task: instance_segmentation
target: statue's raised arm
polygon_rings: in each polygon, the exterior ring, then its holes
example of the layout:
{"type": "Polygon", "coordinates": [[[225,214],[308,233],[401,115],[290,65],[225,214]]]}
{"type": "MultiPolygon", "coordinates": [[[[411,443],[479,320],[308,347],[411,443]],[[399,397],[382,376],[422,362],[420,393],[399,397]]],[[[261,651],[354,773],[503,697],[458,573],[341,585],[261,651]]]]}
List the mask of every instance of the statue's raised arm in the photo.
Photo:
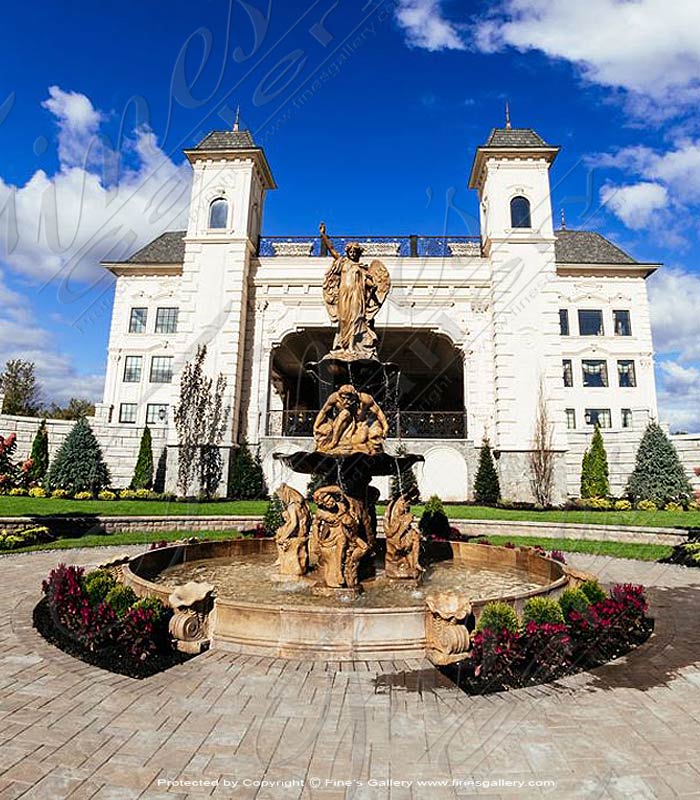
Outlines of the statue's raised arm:
{"type": "Polygon", "coordinates": [[[339,258],[339,254],[334,248],[331,240],[327,234],[325,222],[321,222],[319,225],[319,228],[321,240],[325,246],[329,254],[335,259],[339,258]]]}

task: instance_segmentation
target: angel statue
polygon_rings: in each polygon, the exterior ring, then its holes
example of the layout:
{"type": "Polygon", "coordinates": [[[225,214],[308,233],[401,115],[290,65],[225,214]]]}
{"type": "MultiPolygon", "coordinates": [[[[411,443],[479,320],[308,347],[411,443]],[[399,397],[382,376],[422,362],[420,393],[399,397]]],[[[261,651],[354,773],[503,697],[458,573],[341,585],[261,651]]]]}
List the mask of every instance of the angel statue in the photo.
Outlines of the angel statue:
{"type": "Polygon", "coordinates": [[[305,499],[302,494],[293,488],[283,483],[275,492],[285,507],[283,513],[283,523],[276,531],[275,536],[278,552],[278,563],[280,575],[297,577],[306,573],[308,565],[307,545],[311,524],[311,514],[305,499]]]}
{"type": "Polygon", "coordinates": [[[421,535],[414,525],[414,516],[410,508],[411,497],[407,495],[402,495],[389,501],[385,511],[383,525],[386,541],[386,549],[385,572],[387,577],[402,579],[417,579],[423,570],[419,562],[421,535]]]}
{"type": "Polygon", "coordinates": [[[326,232],[326,225],[322,222],[319,227],[322,241],[334,259],[324,276],[323,295],[327,310],[332,322],[338,325],[330,357],[348,361],[377,358],[377,335],[374,329],[374,319],[389,292],[391,283],[389,274],[382,261],[374,260],[368,265],[360,261],[364,249],[356,242],[347,243],[344,257],[335,250],[326,232]]]}

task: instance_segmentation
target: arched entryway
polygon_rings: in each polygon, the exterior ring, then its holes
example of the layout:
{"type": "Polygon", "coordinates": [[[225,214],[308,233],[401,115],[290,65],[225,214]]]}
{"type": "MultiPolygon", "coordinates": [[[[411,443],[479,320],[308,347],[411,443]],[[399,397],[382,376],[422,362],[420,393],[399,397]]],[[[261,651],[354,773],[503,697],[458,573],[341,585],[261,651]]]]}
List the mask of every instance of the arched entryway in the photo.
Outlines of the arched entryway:
{"type": "MultiPolygon", "coordinates": [[[[380,332],[379,359],[397,365],[400,375],[396,400],[396,413],[391,420],[391,435],[406,438],[467,439],[464,397],[464,371],[463,354],[447,336],[428,330],[404,329],[388,329],[380,332]]],[[[333,339],[333,330],[329,328],[308,328],[287,335],[272,352],[270,372],[271,378],[267,435],[309,436],[315,417],[323,398],[312,376],[303,365],[319,360],[330,351],[333,339]]]]}

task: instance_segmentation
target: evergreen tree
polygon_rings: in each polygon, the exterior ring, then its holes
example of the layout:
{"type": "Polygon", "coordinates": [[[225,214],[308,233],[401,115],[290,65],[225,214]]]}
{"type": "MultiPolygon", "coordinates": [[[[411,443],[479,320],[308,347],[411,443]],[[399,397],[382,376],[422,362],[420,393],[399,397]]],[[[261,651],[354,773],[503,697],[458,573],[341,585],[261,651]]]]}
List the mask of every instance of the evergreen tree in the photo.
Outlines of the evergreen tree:
{"type": "Polygon", "coordinates": [[[153,467],[152,440],[151,433],[149,428],[146,424],[141,438],[139,451],[135,468],[130,488],[135,489],[151,489],[153,485],[153,467]]]}
{"type": "Polygon", "coordinates": [[[166,476],[167,470],[167,447],[163,447],[160,454],[155,471],[153,483],[153,488],[156,493],[164,493],[165,491],[166,476]]]}
{"type": "Polygon", "coordinates": [[[274,492],[269,500],[263,522],[264,527],[267,535],[273,536],[277,530],[284,522],[283,515],[284,507],[280,499],[274,492]]]}
{"type": "Polygon", "coordinates": [[[232,499],[250,500],[255,499],[263,499],[267,497],[268,492],[263,472],[259,449],[254,456],[244,439],[234,452],[231,458],[228,480],[228,497],[232,499]]]}
{"type": "Polygon", "coordinates": [[[48,485],[50,489],[60,488],[73,492],[89,491],[95,494],[109,485],[110,477],[108,468],[104,460],[100,446],[86,418],[81,418],[76,423],[62,444],[51,465],[48,475],[48,485]]]}
{"type": "Polygon", "coordinates": [[[448,539],[451,532],[448,518],[444,510],[443,504],[441,500],[437,495],[432,495],[425,505],[422,515],[419,522],[419,528],[422,534],[426,536],[442,539],[448,539]]]}
{"type": "Polygon", "coordinates": [[[650,500],[660,506],[672,501],[682,503],[687,503],[692,493],[691,485],[680,461],[675,447],[657,423],[652,422],[648,425],[638,448],[635,467],[628,481],[627,492],[633,501],[650,500]]]}
{"type": "Polygon", "coordinates": [[[501,496],[499,479],[492,456],[492,452],[488,440],[484,439],[480,452],[479,461],[474,487],[475,497],[476,502],[480,505],[493,506],[499,502],[501,496]]]}
{"type": "Polygon", "coordinates": [[[30,454],[31,466],[29,470],[28,477],[30,483],[41,483],[44,479],[48,470],[49,462],[49,452],[48,435],[45,418],[40,423],[33,441],[30,454]]]}
{"type": "Polygon", "coordinates": [[[584,454],[581,473],[581,498],[603,498],[609,496],[609,472],[607,456],[600,428],[596,424],[590,447],[584,454]]]}
{"type": "MultiPolygon", "coordinates": [[[[398,472],[391,477],[389,490],[390,498],[394,499],[401,495],[404,495],[410,498],[412,502],[419,502],[420,496],[417,479],[412,466],[404,466],[399,469],[397,465],[398,472]]],[[[397,446],[395,456],[398,458],[406,456],[408,452],[405,445],[402,443],[397,446]]]]}

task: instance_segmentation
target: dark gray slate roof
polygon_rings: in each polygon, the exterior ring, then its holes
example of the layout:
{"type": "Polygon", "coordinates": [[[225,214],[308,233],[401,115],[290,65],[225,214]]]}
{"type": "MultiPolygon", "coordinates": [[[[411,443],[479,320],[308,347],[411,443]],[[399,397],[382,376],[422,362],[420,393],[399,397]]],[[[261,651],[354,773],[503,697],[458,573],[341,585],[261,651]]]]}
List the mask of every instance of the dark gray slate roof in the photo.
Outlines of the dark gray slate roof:
{"type": "Polygon", "coordinates": [[[183,239],[187,231],[170,231],[162,234],[128,258],[124,263],[147,264],[175,264],[182,263],[184,259],[185,245],[183,239]]]}
{"type": "Polygon", "coordinates": [[[491,133],[484,147],[515,148],[532,148],[550,147],[533,129],[499,128],[493,128],[491,133]]]}
{"type": "Polygon", "coordinates": [[[567,230],[555,230],[555,257],[556,263],[563,264],[634,264],[638,262],[603,236],[595,232],[589,231],[567,230]]]}
{"type": "Polygon", "coordinates": [[[226,131],[212,131],[204,137],[194,149],[197,150],[225,150],[248,149],[257,147],[249,130],[228,130],[226,131]]]}

